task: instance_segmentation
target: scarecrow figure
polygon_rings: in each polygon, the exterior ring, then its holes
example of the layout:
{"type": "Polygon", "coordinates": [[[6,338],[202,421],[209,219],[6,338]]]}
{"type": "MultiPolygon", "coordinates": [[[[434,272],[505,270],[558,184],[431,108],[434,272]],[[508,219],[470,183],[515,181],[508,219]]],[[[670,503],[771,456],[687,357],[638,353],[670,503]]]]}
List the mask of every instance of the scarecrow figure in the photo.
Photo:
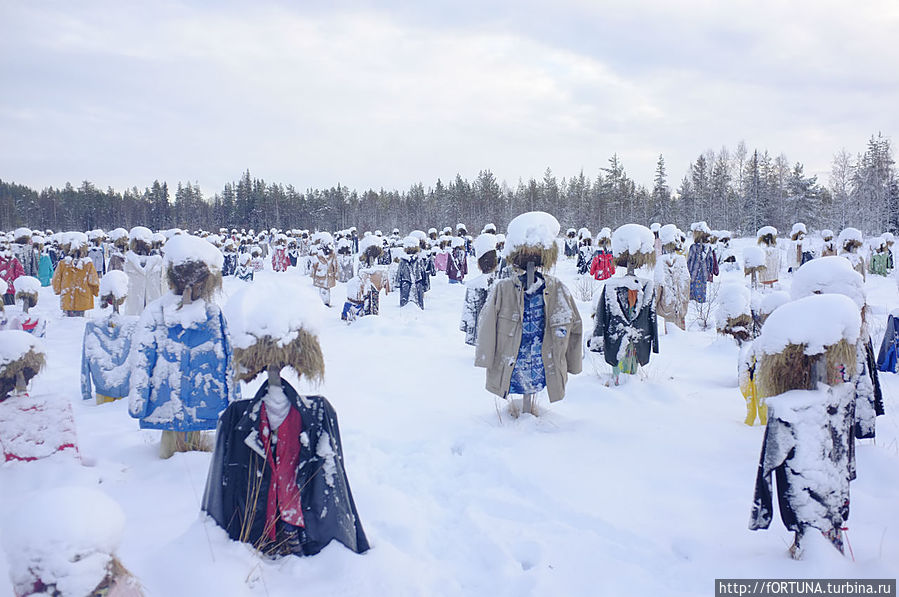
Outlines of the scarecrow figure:
{"type": "Polygon", "coordinates": [[[511,394],[523,394],[521,409],[510,399],[510,412],[515,417],[521,412],[537,415],[536,393],[546,388],[551,403],[564,398],[568,374],[579,374],[582,369],[582,323],[576,304],[569,291],[560,281],[548,273],[555,264],[558,254],[556,239],[561,226],[554,217],[544,212],[529,212],[518,216],[510,222],[506,239],[506,253],[508,261],[515,271],[511,277],[495,281],[479,316],[475,366],[486,368],[486,389],[505,399],[511,394]]]}
{"type": "Polygon", "coordinates": [[[238,292],[227,305],[228,319],[234,322],[236,378],[247,383],[264,374],[265,380],[253,398],[232,403],[222,415],[201,508],[235,540],[248,543],[267,555],[315,555],[334,539],[358,554],[370,549],[347,480],[337,417],[334,407],[323,396],[301,396],[280,374],[285,367],[315,383],[324,377],[324,360],[317,336],[309,329],[323,317],[316,297],[300,286],[290,292],[296,300],[290,312],[267,309],[272,292],[284,291],[261,281],[238,292]]]}
{"type": "Polygon", "coordinates": [[[608,280],[595,306],[595,326],[589,346],[592,351],[604,353],[605,360],[613,369],[614,384],[619,386],[621,373],[632,375],[636,373],[638,366],[644,366],[649,362],[650,352],[659,353],[654,284],[652,280],[638,278],[635,274],[636,268],[645,265],[653,266],[655,262],[654,236],[648,228],[635,224],[628,224],[618,228],[612,238],[612,248],[619,266],[628,268],[626,275],[608,280]]]}
{"type": "Polygon", "coordinates": [[[201,431],[214,429],[220,414],[232,400],[239,399],[239,387],[235,386],[231,369],[232,355],[225,322],[220,309],[212,300],[222,284],[221,270],[223,259],[221,252],[205,240],[187,235],[176,236],[166,247],[166,269],[170,292],[148,306],[141,318],[134,336],[135,347],[129,397],[129,414],[139,420],[141,429],[159,429],[163,431],[160,453],[162,458],[168,458],[178,451],[201,450],[207,448],[201,431]]]}

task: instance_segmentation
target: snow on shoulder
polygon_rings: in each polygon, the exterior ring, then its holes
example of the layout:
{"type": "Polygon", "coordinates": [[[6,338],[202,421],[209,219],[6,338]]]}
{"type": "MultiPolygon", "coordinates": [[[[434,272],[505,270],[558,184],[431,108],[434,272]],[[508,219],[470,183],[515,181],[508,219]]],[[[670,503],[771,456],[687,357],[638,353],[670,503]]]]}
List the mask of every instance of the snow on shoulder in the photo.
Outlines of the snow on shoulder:
{"type": "Polygon", "coordinates": [[[859,309],[864,308],[866,297],[863,278],[852,266],[848,260],[841,256],[826,256],[809,261],[796,270],[794,276],[791,288],[791,298],[798,299],[814,294],[840,294],[851,298],[856,304],[859,309]]]}
{"type": "Polygon", "coordinates": [[[813,355],[822,353],[829,347],[844,339],[854,345],[859,338],[861,323],[860,310],[852,300],[842,295],[834,294],[824,294],[808,296],[781,306],[772,312],[765,323],[757,343],[760,350],[766,354],[779,354],[789,345],[805,345],[805,354],[813,355]]]}
{"type": "Polygon", "coordinates": [[[165,258],[166,268],[170,265],[177,266],[191,261],[204,263],[213,270],[221,270],[224,262],[224,257],[220,250],[202,238],[189,235],[176,235],[165,246],[165,258]]]}
{"type": "Polygon", "coordinates": [[[545,212],[535,211],[518,215],[508,225],[506,240],[506,249],[509,254],[519,247],[528,246],[541,246],[545,249],[551,249],[560,231],[560,224],[555,217],[545,212]]]}
{"type": "Polygon", "coordinates": [[[127,295],[129,282],[127,274],[120,270],[111,270],[100,279],[99,297],[111,295],[117,300],[124,299],[127,295]]]}
{"type": "Polygon", "coordinates": [[[299,281],[288,277],[275,280],[262,278],[237,291],[226,304],[223,311],[227,322],[232,344],[237,348],[246,349],[254,345],[258,340],[267,336],[275,340],[278,345],[285,346],[297,338],[300,329],[315,334],[317,330],[317,322],[326,320],[330,315],[317,292],[299,281]]]}
{"type": "Polygon", "coordinates": [[[635,224],[626,224],[616,229],[612,237],[612,250],[615,257],[628,253],[633,256],[640,254],[654,253],[654,247],[655,237],[651,230],[643,225],[635,224]]]}
{"type": "Polygon", "coordinates": [[[55,585],[59,594],[67,596],[81,596],[91,594],[105,577],[114,552],[120,542],[125,526],[125,515],[118,504],[101,491],[85,487],[61,487],[43,491],[24,501],[23,505],[11,513],[4,526],[3,543],[10,565],[10,571],[17,594],[31,594],[37,581],[47,585],[55,585]]]}

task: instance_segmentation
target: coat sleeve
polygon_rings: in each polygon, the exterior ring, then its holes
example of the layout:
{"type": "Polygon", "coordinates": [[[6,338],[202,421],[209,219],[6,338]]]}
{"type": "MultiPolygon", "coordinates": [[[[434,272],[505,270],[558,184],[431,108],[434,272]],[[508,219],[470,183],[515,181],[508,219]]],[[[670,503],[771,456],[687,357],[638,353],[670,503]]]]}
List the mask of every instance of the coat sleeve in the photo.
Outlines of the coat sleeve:
{"type": "Polygon", "coordinates": [[[151,377],[157,361],[157,347],[149,308],[146,309],[138,326],[135,339],[129,359],[131,366],[131,375],[129,395],[129,414],[134,418],[141,419],[146,417],[151,390],[151,377]]]}
{"type": "MultiPolygon", "coordinates": [[[[649,320],[649,329],[652,345],[652,351],[657,354],[659,353],[659,342],[658,327],[656,306],[656,302],[653,297],[649,302],[650,315],[649,320]]],[[[653,290],[655,293],[655,288],[653,290]]]]}
{"type": "Polygon", "coordinates": [[[87,266],[86,285],[91,295],[96,296],[99,294],[99,276],[97,271],[92,262],[88,262],[87,266]]]}
{"type": "Polygon", "coordinates": [[[592,352],[603,352],[603,340],[606,318],[607,318],[606,299],[606,287],[603,287],[601,295],[598,301],[596,311],[594,315],[594,327],[589,347],[592,352]]]}
{"type": "Polygon", "coordinates": [[[493,366],[496,348],[497,318],[499,306],[499,294],[497,290],[498,286],[494,284],[488,295],[478,320],[478,335],[475,356],[475,366],[489,369],[493,366]]]}
{"type": "Polygon", "coordinates": [[[750,530],[767,529],[772,521],[773,506],[772,475],[777,468],[783,465],[789,455],[793,450],[795,442],[792,432],[786,425],[776,418],[769,418],[763,440],[755,488],[755,493],[749,526],[750,530]]]}
{"type": "Polygon", "coordinates": [[[221,311],[219,311],[219,322],[221,331],[225,363],[226,386],[228,394],[227,399],[227,403],[235,402],[241,399],[240,383],[235,380],[235,376],[233,368],[233,350],[230,342],[225,319],[221,311]]]}
{"type": "Polygon", "coordinates": [[[53,275],[51,282],[52,287],[55,294],[58,295],[61,293],[62,287],[62,273],[65,268],[60,264],[56,269],[53,275]]]}
{"type": "Polygon", "coordinates": [[[567,370],[569,374],[578,374],[582,372],[583,362],[583,323],[575,302],[570,293],[566,288],[565,293],[567,303],[573,314],[566,354],[567,370]]]}
{"type": "Polygon", "coordinates": [[[82,397],[84,400],[88,400],[92,398],[92,388],[90,368],[87,352],[87,345],[90,334],[90,323],[85,328],[83,340],[81,368],[81,387],[82,397]]]}

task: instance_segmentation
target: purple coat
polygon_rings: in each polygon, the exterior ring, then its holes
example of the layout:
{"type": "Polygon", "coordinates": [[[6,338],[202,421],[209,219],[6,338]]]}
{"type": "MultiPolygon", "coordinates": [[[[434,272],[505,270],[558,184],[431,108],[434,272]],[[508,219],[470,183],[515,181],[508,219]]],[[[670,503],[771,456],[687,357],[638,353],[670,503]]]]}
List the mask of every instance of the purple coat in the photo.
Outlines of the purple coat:
{"type": "Polygon", "coordinates": [[[463,281],[464,277],[467,273],[467,258],[465,250],[463,247],[457,247],[452,250],[448,257],[446,269],[449,280],[463,281]]]}

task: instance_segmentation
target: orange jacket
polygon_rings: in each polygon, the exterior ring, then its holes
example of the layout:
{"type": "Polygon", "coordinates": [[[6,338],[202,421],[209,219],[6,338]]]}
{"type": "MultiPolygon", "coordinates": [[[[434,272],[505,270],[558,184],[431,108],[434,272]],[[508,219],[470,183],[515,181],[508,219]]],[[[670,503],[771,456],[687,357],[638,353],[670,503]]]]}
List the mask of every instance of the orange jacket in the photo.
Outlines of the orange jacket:
{"type": "Polygon", "coordinates": [[[86,311],[94,308],[94,298],[99,292],[99,278],[96,270],[91,260],[86,258],[74,260],[67,258],[59,263],[52,280],[52,286],[55,294],[60,295],[60,306],[63,311],[86,311]]]}

